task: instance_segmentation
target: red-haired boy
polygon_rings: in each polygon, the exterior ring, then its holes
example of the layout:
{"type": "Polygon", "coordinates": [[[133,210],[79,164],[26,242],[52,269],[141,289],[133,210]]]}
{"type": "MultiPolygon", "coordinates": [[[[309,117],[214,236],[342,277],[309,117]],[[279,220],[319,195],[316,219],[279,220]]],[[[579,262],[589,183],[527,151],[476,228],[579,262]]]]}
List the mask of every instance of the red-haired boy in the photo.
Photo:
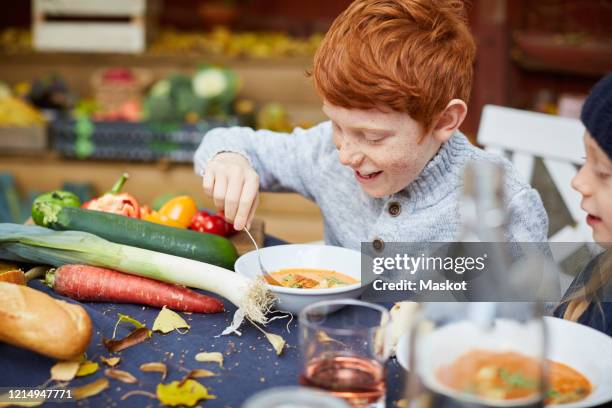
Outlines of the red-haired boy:
{"type": "Polygon", "coordinates": [[[475,45],[467,25],[462,1],[444,0],[356,0],[334,21],[315,57],[312,77],[323,102],[323,112],[331,119],[308,130],[295,129],[291,135],[240,127],[215,129],[207,133],[194,158],[196,173],[203,175],[203,189],[239,230],[250,223],[257,205],[258,190],[293,191],[317,202],[325,219],[325,243],[358,249],[361,242],[406,241],[451,241],[457,238],[461,223],[458,211],[464,165],[471,160],[483,159],[504,163],[507,170],[505,186],[509,198],[507,240],[544,241],[547,237],[548,219],[537,192],[523,182],[508,162],[474,147],[458,129],[465,117],[472,82],[475,45]]]}

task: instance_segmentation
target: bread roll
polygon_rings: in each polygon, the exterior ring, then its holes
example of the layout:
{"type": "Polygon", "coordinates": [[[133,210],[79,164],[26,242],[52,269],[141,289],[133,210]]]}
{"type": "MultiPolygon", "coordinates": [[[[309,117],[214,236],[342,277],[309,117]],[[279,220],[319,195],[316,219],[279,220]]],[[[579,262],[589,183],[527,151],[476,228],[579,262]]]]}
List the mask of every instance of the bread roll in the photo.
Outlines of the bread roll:
{"type": "Polygon", "coordinates": [[[55,299],[45,293],[25,286],[0,281],[0,340],[16,346],[26,348],[41,354],[58,359],[66,360],[77,356],[85,351],[90,341],[92,334],[92,322],[83,307],[55,299]]]}

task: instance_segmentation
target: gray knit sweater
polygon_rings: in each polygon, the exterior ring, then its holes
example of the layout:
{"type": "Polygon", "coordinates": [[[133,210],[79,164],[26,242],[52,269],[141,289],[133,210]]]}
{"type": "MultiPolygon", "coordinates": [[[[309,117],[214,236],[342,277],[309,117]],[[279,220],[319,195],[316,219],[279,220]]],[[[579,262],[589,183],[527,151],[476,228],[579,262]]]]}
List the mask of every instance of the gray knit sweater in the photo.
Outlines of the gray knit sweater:
{"type": "Polygon", "coordinates": [[[308,130],[296,129],[291,135],[239,127],[213,129],[206,134],[194,157],[195,172],[201,175],[208,161],[218,153],[228,151],[240,153],[246,157],[260,177],[260,188],[264,191],[294,191],[317,203],[324,218],[325,240],[327,244],[359,249],[361,242],[371,242],[376,239],[388,242],[435,242],[456,240],[461,227],[458,205],[461,197],[463,167],[470,160],[484,159],[503,163],[506,169],[505,187],[507,198],[508,226],[506,239],[510,241],[543,241],[547,239],[548,219],[538,193],[523,181],[507,160],[474,147],[462,133],[456,132],[427,165],[417,179],[400,192],[386,198],[372,198],[362,191],[351,169],[340,164],[337,151],[332,142],[332,122],[324,122],[308,130]]]}

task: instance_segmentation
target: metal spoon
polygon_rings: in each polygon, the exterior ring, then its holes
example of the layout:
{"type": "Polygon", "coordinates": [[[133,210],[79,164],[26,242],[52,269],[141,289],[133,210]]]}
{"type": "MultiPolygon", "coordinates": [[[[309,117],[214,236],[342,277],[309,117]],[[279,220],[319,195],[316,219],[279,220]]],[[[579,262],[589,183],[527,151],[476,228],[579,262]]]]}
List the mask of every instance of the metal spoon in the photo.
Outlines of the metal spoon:
{"type": "Polygon", "coordinates": [[[261,272],[268,284],[270,284],[283,287],[283,285],[270,274],[264,266],[262,262],[261,255],[259,248],[256,242],[251,234],[245,226],[244,230],[254,245],[256,249],[258,260],[259,265],[261,272]]]}

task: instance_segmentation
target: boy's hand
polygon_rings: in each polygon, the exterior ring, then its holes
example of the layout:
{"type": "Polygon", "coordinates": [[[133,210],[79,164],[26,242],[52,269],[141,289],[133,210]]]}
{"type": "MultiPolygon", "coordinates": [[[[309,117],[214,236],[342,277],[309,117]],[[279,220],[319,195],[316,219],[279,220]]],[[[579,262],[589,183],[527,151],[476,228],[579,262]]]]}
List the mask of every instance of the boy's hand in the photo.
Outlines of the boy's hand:
{"type": "Polygon", "coordinates": [[[225,152],[217,154],[207,165],[203,178],[203,187],[205,194],[212,197],[216,208],[223,211],[227,220],[233,222],[235,230],[241,230],[245,227],[250,227],[258,203],[259,177],[250,165],[247,159],[238,153],[225,152]]]}

